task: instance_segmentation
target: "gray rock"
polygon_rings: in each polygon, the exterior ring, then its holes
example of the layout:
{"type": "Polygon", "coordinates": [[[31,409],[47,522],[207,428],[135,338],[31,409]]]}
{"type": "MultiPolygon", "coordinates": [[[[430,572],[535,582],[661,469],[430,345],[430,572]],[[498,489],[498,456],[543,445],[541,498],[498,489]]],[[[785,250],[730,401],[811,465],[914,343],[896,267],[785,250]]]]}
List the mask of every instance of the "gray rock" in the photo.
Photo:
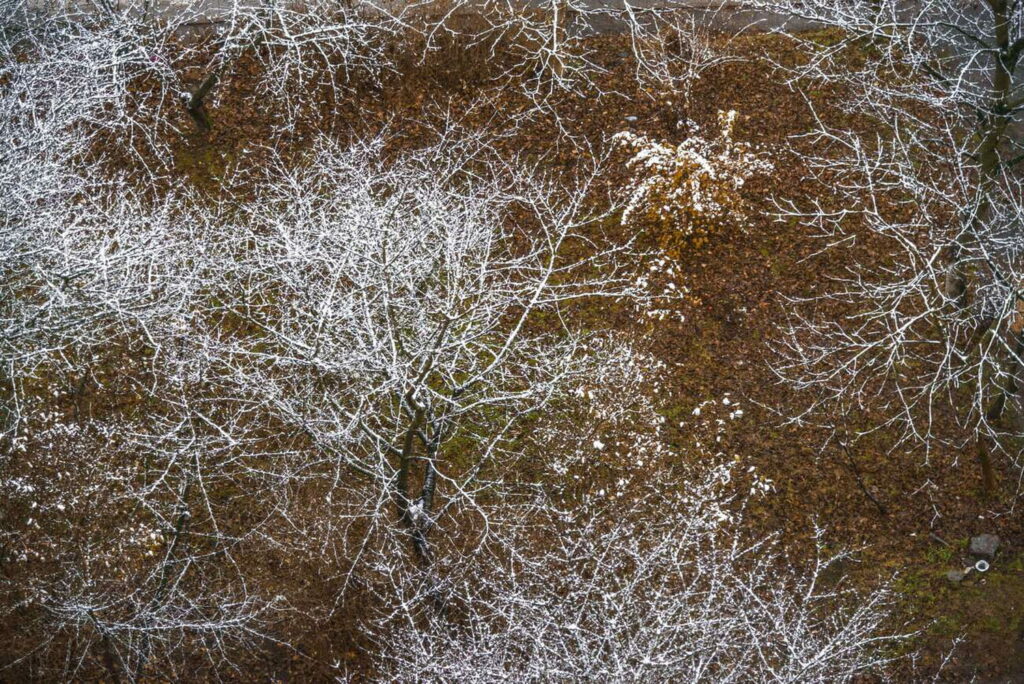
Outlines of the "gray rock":
{"type": "Polygon", "coordinates": [[[990,561],[994,558],[998,549],[1000,541],[997,535],[989,534],[983,534],[971,538],[969,548],[969,553],[976,557],[983,558],[990,561]]]}
{"type": "Polygon", "coordinates": [[[951,570],[946,573],[946,579],[952,584],[956,585],[960,584],[967,574],[961,570],[951,570]]]}
{"type": "Polygon", "coordinates": [[[637,116],[628,116],[624,117],[625,121],[630,122],[635,122],[639,119],[638,118],[637,116]]]}

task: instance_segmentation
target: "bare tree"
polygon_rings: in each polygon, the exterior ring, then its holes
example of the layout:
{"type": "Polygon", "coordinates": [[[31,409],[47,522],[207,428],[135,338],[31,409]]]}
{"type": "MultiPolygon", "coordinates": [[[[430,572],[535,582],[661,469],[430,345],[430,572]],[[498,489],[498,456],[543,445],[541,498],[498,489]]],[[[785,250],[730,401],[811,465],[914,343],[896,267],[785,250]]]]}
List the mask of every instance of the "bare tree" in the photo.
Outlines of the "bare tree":
{"type": "Polygon", "coordinates": [[[116,93],[126,102],[116,105],[109,102],[94,124],[111,129],[129,118],[135,127],[123,133],[152,136],[174,118],[159,111],[170,102],[183,107],[199,127],[207,130],[213,125],[207,106],[221,82],[230,76],[241,58],[248,57],[260,64],[258,96],[264,101],[281,102],[291,116],[322,92],[321,85],[335,91],[357,76],[377,74],[389,64],[384,52],[390,37],[403,25],[400,16],[413,5],[397,2],[394,13],[375,3],[349,3],[325,0],[300,5],[272,0],[252,2],[235,1],[224,7],[200,1],[168,4],[139,0],[122,3],[89,0],[82,3],[33,3],[22,0],[11,0],[3,7],[7,41],[20,43],[35,54],[34,63],[49,69],[53,77],[74,80],[81,88],[106,89],[108,97],[116,93]],[[186,78],[186,69],[202,64],[198,83],[186,78]]]}
{"type": "Polygon", "coordinates": [[[853,681],[888,664],[882,646],[900,643],[906,637],[883,632],[891,600],[887,590],[863,593],[825,581],[830,564],[839,560],[821,553],[807,570],[790,569],[770,541],[744,546],[720,492],[729,470],[712,468],[703,478],[691,476],[684,487],[650,478],[620,488],[625,497],[599,498],[585,505],[554,501],[534,509],[536,517],[524,522],[504,552],[485,557],[451,589],[458,619],[444,623],[429,613],[414,616],[391,637],[379,658],[389,675],[401,679],[488,681],[628,681],[679,680],[804,682],[853,681]]]}
{"type": "Polygon", "coordinates": [[[137,678],[156,662],[166,672],[203,652],[214,662],[229,649],[255,640],[274,599],[258,596],[230,560],[241,533],[220,528],[201,499],[207,483],[227,478],[214,441],[194,429],[196,413],[172,410],[197,398],[182,401],[172,352],[183,353],[182,323],[201,310],[204,275],[203,244],[213,237],[196,233],[204,225],[189,208],[192,200],[177,188],[156,199],[104,167],[104,142],[140,129],[129,88],[135,56],[117,36],[55,21],[5,34],[0,97],[0,357],[4,422],[0,474],[4,503],[0,520],[0,605],[6,626],[1,666],[13,676],[137,678]]]}
{"type": "Polygon", "coordinates": [[[838,427],[857,406],[870,405],[883,410],[885,423],[900,426],[903,438],[924,445],[976,443],[986,492],[995,490],[995,470],[989,453],[992,446],[1018,458],[1003,436],[1019,430],[1006,422],[1007,408],[1019,415],[1020,345],[1017,338],[1021,234],[1020,138],[1014,132],[1024,105],[1020,58],[1024,48],[1024,5],[1016,0],[994,0],[986,2],[769,2],[760,4],[838,30],[833,40],[798,39],[807,50],[807,63],[795,70],[797,79],[826,79],[846,93],[847,125],[836,125],[823,113],[811,138],[820,152],[806,161],[834,198],[811,206],[788,204],[783,212],[815,227],[837,248],[865,242],[885,256],[874,266],[854,264],[823,297],[843,305],[844,319],[824,320],[798,313],[779,369],[783,376],[814,392],[814,406],[827,409],[825,423],[838,427]]]}
{"type": "Polygon", "coordinates": [[[300,440],[305,468],[321,467],[329,485],[322,495],[329,501],[356,496],[371,527],[399,523],[420,566],[429,567],[435,558],[430,534],[455,508],[469,505],[488,487],[488,472],[507,456],[508,442],[520,420],[541,410],[566,382],[584,371],[579,362],[585,338],[562,327],[540,331],[533,321],[544,315],[558,322],[562,308],[579,298],[628,295],[633,284],[613,258],[628,253],[629,245],[615,245],[580,258],[567,255],[572,243],[601,241],[598,224],[584,209],[588,182],[575,189],[534,178],[515,167],[483,163],[472,149],[445,144],[387,164],[372,145],[346,150],[325,143],[304,166],[278,170],[230,225],[243,257],[223,288],[226,314],[240,321],[239,336],[219,339],[210,351],[241,396],[266,408],[269,418],[300,440]]]}
{"type": "MultiPolygon", "coordinates": [[[[2,7],[4,31],[0,36],[3,67],[10,79],[5,85],[5,97],[9,103],[20,103],[18,112],[12,111],[11,126],[34,114],[77,133],[79,141],[102,138],[104,145],[120,147],[130,155],[158,147],[159,132],[169,124],[164,110],[175,98],[171,57],[173,50],[171,43],[178,24],[158,21],[149,3],[128,6],[125,10],[116,10],[107,3],[39,3],[11,0],[2,7]]],[[[97,158],[111,151],[107,150],[91,150],[97,158]]],[[[67,140],[67,135],[55,135],[56,140],[67,140]]],[[[41,120],[32,125],[44,125],[41,120]]]]}
{"type": "Polygon", "coordinates": [[[0,473],[5,502],[0,534],[4,579],[0,587],[5,621],[10,624],[3,665],[37,676],[93,676],[99,663],[110,679],[136,679],[153,661],[168,669],[199,653],[222,656],[226,645],[256,640],[262,616],[275,601],[256,595],[231,558],[248,528],[245,520],[229,528],[217,518],[208,487],[219,486],[237,474],[226,466],[220,434],[204,425],[194,369],[189,384],[175,375],[182,366],[173,362],[183,350],[181,324],[197,311],[204,271],[201,253],[181,249],[197,242],[195,226],[173,197],[158,205],[131,196],[122,185],[106,188],[86,184],[91,196],[50,194],[27,216],[9,217],[3,276],[3,356],[8,416],[0,473]],[[197,391],[183,399],[172,390],[183,387],[197,391]]]}
{"type": "Polygon", "coordinates": [[[691,105],[694,88],[703,77],[714,68],[737,61],[738,57],[729,53],[729,45],[739,32],[724,30],[729,3],[720,1],[703,4],[699,9],[688,8],[676,2],[667,2],[658,6],[640,8],[624,2],[623,16],[630,38],[638,83],[649,87],[663,97],[677,99],[681,119],[685,120],[691,105]]]}
{"type": "MultiPolygon", "coordinates": [[[[250,53],[261,66],[259,97],[282,102],[290,116],[316,102],[312,97],[321,94],[324,87],[335,94],[356,77],[374,77],[391,66],[386,51],[399,31],[414,29],[406,15],[418,8],[417,3],[342,2],[331,0],[298,3],[261,0],[250,2],[234,0],[229,7],[219,12],[211,28],[215,46],[205,65],[203,78],[186,94],[186,108],[200,127],[209,128],[212,122],[205,106],[218,84],[228,76],[239,58],[250,53]]],[[[202,13],[202,3],[195,3],[192,12],[202,13]]]]}

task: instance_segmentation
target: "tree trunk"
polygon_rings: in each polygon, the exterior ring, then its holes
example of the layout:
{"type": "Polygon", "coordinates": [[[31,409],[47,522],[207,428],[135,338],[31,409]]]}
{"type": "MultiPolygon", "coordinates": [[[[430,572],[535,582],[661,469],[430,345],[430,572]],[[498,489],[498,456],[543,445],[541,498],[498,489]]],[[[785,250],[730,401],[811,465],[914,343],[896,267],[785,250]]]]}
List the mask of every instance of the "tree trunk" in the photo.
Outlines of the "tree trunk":
{"type": "Polygon", "coordinates": [[[205,99],[218,83],[220,79],[220,68],[208,74],[188,99],[186,105],[187,110],[199,129],[204,132],[209,132],[212,128],[212,122],[205,106],[205,99]]]}
{"type": "MultiPolygon", "coordinates": [[[[997,181],[1001,168],[999,146],[1010,123],[1010,98],[1014,88],[1013,77],[1018,57],[1012,46],[1009,30],[1009,18],[1005,1],[991,1],[996,46],[1000,47],[991,72],[991,99],[979,133],[981,140],[977,153],[981,178],[981,201],[967,237],[968,241],[977,239],[991,212],[990,192],[993,185],[997,181]]],[[[968,289],[964,245],[959,243],[954,246],[945,282],[945,295],[959,306],[964,306],[968,289]]]]}
{"type": "Polygon", "coordinates": [[[114,655],[113,649],[106,631],[102,628],[92,611],[90,610],[88,615],[99,635],[103,649],[103,664],[114,684],[120,684],[121,678],[114,655]]]}
{"type": "Polygon", "coordinates": [[[950,263],[947,270],[944,287],[944,293],[946,298],[960,308],[966,306],[967,280],[963,255],[963,247],[959,244],[955,244],[951,251],[950,263]]]}
{"type": "Polygon", "coordinates": [[[16,390],[14,379],[14,375],[6,365],[0,364],[0,457],[12,455],[17,431],[18,417],[16,390]]]}
{"type": "MultiPolygon", "coordinates": [[[[971,241],[979,239],[992,213],[991,193],[999,179],[1002,168],[999,147],[1010,123],[1010,97],[1014,89],[1013,78],[1018,55],[1013,48],[1009,31],[1010,21],[1005,0],[988,0],[992,11],[995,42],[999,49],[993,66],[991,80],[991,98],[980,132],[981,141],[977,153],[980,176],[980,203],[966,239],[971,241]]],[[[1018,331],[1010,331],[1016,338],[1005,383],[986,412],[985,418],[990,424],[998,421],[1002,416],[1007,400],[1018,392],[1017,378],[1021,369],[1020,356],[1024,348],[1024,341],[1018,331]]],[[[963,243],[954,246],[945,284],[945,294],[959,306],[965,305],[968,288],[968,282],[963,243]]],[[[979,432],[977,436],[977,454],[981,471],[984,495],[989,498],[995,493],[996,479],[987,436],[979,432]]]]}
{"type": "Polygon", "coordinates": [[[982,494],[984,499],[993,499],[996,489],[996,477],[989,449],[986,441],[987,437],[980,433],[977,438],[977,454],[982,477],[982,494]]]}

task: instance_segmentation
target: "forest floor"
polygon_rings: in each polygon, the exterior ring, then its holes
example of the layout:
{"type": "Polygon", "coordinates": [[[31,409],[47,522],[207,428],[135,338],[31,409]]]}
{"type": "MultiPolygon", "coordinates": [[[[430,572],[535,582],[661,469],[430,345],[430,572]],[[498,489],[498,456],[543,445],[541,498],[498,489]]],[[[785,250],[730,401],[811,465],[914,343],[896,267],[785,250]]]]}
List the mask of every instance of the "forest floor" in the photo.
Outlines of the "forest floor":
{"type": "MultiPolygon", "coordinates": [[[[872,583],[894,577],[903,629],[920,631],[914,641],[922,653],[916,663],[906,662],[896,678],[916,681],[933,673],[959,639],[940,677],[951,681],[1024,682],[1024,523],[1012,506],[1016,480],[1008,468],[1001,473],[1004,490],[989,502],[981,498],[979,477],[972,453],[921,453],[892,448],[894,436],[880,431],[849,454],[825,442],[823,430],[785,425],[783,417],[798,413],[807,400],[780,383],[770,367],[772,346],[787,315],[787,298],[812,295],[849,260],[877,258],[867,240],[855,248],[819,253],[823,243],[804,226],[775,219],[773,197],[802,201],[828,191],[808,180],[798,156],[791,151],[791,137],[809,130],[813,120],[803,95],[787,87],[763,56],[795,59],[792,47],[775,35],[748,35],[732,45],[743,60],[714,68],[696,84],[688,109],[669,95],[638,89],[628,47],[620,36],[594,38],[592,60],[607,70],[595,82],[606,95],[586,91],[552,97],[554,116],[534,117],[510,128],[498,146],[556,170],[570,171],[580,162],[577,148],[557,142],[554,125],[600,149],[620,130],[678,142],[682,136],[676,122],[686,118],[713,129],[718,110],[739,111],[736,138],[758,145],[774,162],[776,171],[744,188],[751,208],[747,225],[724,227],[699,247],[670,233],[645,236],[672,258],[688,294],[672,303],[675,313],[662,319],[638,320],[624,311],[614,312],[613,323],[644,343],[667,367],[662,399],[669,445],[683,453],[696,440],[703,440],[773,482],[774,491],[745,504],[746,522],[754,535],[780,534],[794,554],[813,551],[815,525],[821,525],[828,546],[861,549],[845,568],[856,582],[872,583]],[[968,538],[981,533],[999,534],[1003,544],[990,572],[954,587],[945,572],[965,566],[968,538]],[[725,402],[744,411],[719,431],[725,402]],[[854,463],[865,485],[859,486],[850,463],[854,463]]],[[[280,138],[279,153],[300,153],[315,125],[342,138],[372,136],[387,128],[397,145],[418,146],[454,120],[467,129],[488,128],[502,134],[506,121],[527,108],[528,99],[514,86],[490,87],[478,55],[453,50],[382,84],[360,86],[368,96],[327,103],[318,120],[298,123],[280,138]]],[[[226,80],[210,110],[215,127],[208,133],[188,133],[175,145],[176,172],[203,187],[217,184],[237,166],[259,164],[274,121],[247,94],[244,68],[226,80]]],[[[607,187],[625,186],[625,168],[613,164],[606,178],[607,187]]],[[[805,94],[826,111],[836,93],[815,89],[805,94]]]]}

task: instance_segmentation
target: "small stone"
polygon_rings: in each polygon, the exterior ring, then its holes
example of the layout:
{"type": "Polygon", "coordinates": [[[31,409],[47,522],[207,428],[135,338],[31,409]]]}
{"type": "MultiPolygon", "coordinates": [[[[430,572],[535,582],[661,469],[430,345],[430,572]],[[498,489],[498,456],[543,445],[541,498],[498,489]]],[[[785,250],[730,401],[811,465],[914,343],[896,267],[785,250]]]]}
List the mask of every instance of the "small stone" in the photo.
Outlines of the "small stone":
{"type": "Polygon", "coordinates": [[[952,584],[956,585],[960,584],[967,574],[961,570],[951,570],[946,573],[946,579],[952,584]]]}
{"type": "Polygon", "coordinates": [[[997,535],[990,534],[984,534],[970,538],[969,553],[973,556],[989,560],[993,560],[998,549],[1000,541],[997,535]]]}
{"type": "Polygon", "coordinates": [[[624,117],[625,121],[630,122],[635,122],[639,119],[638,118],[637,116],[631,116],[633,115],[624,117]]]}

